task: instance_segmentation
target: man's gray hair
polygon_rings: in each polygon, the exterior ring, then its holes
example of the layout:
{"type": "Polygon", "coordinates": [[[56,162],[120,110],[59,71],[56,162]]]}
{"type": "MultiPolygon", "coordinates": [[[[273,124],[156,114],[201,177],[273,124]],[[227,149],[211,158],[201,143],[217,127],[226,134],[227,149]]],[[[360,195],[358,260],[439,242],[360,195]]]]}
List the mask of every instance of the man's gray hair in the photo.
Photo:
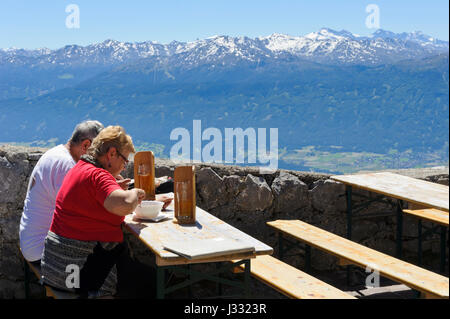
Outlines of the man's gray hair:
{"type": "Polygon", "coordinates": [[[79,123],[77,126],[76,126],[69,141],[71,145],[76,145],[80,144],[84,140],[88,139],[92,141],[99,133],[104,127],[103,124],[98,121],[90,120],[79,123]]]}

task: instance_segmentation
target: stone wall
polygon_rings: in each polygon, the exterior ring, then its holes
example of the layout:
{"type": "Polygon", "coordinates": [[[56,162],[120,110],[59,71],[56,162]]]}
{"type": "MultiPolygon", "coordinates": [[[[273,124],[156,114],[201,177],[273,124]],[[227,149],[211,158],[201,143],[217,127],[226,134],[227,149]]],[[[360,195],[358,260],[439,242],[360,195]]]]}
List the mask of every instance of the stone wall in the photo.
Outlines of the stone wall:
{"type": "MultiPolygon", "coordinates": [[[[317,173],[279,170],[272,174],[260,175],[258,168],[205,164],[196,164],[197,205],[226,222],[260,240],[274,248],[274,256],[277,256],[278,239],[272,230],[265,225],[267,221],[279,219],[299,219],[344,237],[346,233],[346,209],[345,186],[329,179],[330,175],[317,173]]],[[[33,168],[45,149],[7,146],[0,146],[0,298],[24,298],[22,265],[18,248],[19,239],[18,231],[28,180],[33,168]]],[[[388,204],[372,204],[353,223],[353,240],[372,248],[395,256],[396,217],[392,214],[393,208],[388,204]],[[383,212],[371,218],[363,217],[380,211],[383,212]]],[[[403,243],[405,259],[412,262],[416,262],[417,230],[416,220],[404,217],[404,239],[403,243]]],[[[448,168],[392,171],[397,173],[448,185],[448,168]]],[[[336,258],[313,249],[312,258],[312,268],[323,271],[338,270],[336,258]]],[[[423,247],[425,264],[438,265],[439,237],[435,236],[424,242],[423,247]]],[[[126,234],[135,256],[143,262],[152,263],[152,257],[147,248],[131,235],[126,234]]],[[[172,176],[176,165],[168,160],[156,159],[156,176],[172,176]]],[[[304,262],[301,256],[293,256],[284,261],[302,269],[304,262]]],[[[133,177],[132,163],[130,163],[124,175],[128,177],[133,177]]],[[[364,191],[355,192],[370,197],[375,195],[364,191]]],[[[41,287],[36,284],[31,287],[38,293],[41,287]]],[[[391,199],[386,200],[395,206],[395,201],[391,199]]]]}

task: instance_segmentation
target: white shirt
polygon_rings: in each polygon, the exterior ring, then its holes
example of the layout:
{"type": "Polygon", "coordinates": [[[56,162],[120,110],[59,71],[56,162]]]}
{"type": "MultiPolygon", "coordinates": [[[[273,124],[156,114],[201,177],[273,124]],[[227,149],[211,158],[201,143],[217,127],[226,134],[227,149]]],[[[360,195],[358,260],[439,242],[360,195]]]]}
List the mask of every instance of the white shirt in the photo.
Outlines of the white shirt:
{"type": "Polygon", "coordinates": [[[76,163],[64,145],[59,145],[44,153],[34,168],[29,181],[26,198],[24,202],[24,208],[20,223],[20,227],[19,234],[22,253],[26,260],[31,261],[35,261],[40,259],[43,252],[45,238],[50,228],[55,207],[56,196],[62,184],[64,178],[67,173],[76,163]]]}

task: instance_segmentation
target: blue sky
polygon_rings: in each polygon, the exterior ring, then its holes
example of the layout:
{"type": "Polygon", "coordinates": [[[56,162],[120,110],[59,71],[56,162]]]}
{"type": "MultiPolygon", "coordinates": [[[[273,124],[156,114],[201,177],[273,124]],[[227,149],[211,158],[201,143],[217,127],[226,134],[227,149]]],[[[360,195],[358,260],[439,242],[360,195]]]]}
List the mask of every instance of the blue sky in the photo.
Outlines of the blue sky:
{"type": "Polygon", "coordinates": [[[245,36],[253,37],[266,36],[276,32],[292,35],[303,35],[327,27],[338,30],[344,29],[362,35],[367,35],[376,31],[366,27],[365,21],[368,15],[365,8],[370,4],[376,4],[380,10],[380,28],[396,32],[410,32],[418,30],[437,38],[448,41],[449,15],[449,7],[448,0],[409,1],[403,0],[228,0],[167,0],[163,1],[143,0],[114,1],[98,0],[41,0],[37,1],[11,0],[1,0],[0,5],[0,48],[14,47],[23,48],[34,48],[47,47],[53,49],[69,44],[87,45],[110,39],[132,42],[138,42],[151,40],[166,43],[176,40],[181,41],[192,41],[216,35],[245,36]],[[69,4],[76,4],[80,10],[80,29],[70,29],[66,27],[66,19],[69,14],[64,11],[69,4]]]}

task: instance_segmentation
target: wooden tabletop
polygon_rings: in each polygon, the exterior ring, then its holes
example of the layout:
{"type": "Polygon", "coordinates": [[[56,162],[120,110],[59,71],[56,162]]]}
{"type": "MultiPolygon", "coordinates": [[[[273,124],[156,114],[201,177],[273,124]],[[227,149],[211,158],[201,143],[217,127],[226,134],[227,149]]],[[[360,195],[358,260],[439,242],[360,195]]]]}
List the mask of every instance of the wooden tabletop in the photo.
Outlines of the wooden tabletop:
{"type": "Polygon", "coordinates": [[[379,173],[373,173],[349,175],[341,175],[331,176],[332,179],[348,185],[385,195],[429,208],[435,208],[449,212],[449,187],[445,185],[430,182],[387,172],[381,172],[379,173]]]}
{"type": "Polygon", "coordinates": [[[234,259],[244,259],[253,258],[259,255],[272,254],[274,249],[228,224],[198,207],[196,209],[196,224],[192,225],[180,225],[174,222],[173,217],[173,204],[164,213],[168,214],[171,218],[158,222],[144,221],[137,219],[132,214],[125,216],[125,227],[142,241],[156,256],[156,263],[160,266],[200,263],[209,262],[230,261],[234,259]],[[205,245],[214,245],[214,241],[223,237],[251,244],[255,248],[254,252],[249,252],[211,257],[204,259],[187,259],[164,249],[164,245],[171,242],[184,242],[187,244],[190,242],[204,242],[205,245]]]}

